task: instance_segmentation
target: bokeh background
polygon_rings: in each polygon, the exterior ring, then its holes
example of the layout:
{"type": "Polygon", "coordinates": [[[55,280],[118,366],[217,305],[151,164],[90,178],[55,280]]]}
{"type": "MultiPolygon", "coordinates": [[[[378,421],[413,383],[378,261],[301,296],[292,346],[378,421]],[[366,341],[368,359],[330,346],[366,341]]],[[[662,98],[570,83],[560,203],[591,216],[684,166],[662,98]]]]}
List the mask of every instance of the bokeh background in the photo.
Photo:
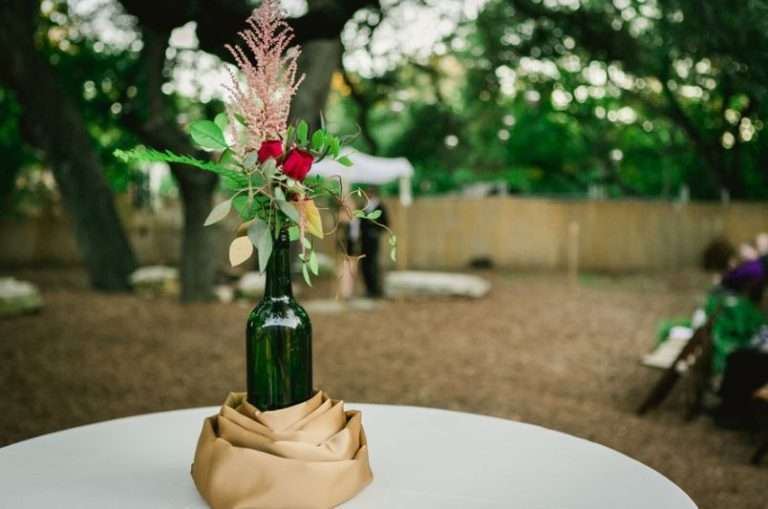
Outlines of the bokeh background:
{"type": "MultiPolygon", "coordinates": [[[[710,279],[696,268],[703,249],[717,238],[739,244],[768,229],[768,142],[764,133],[768,93],[768,1],[753,0],[728,3],[691,0],[288,0],[283,3],[304,51],[300,65],[307,76],[290,115],[319,127],[321,119],[337,134],[357,133],[354,148],[374,156],[407,158],[414,167],[410,207],[400,201],[397,181],[381,188],[399,239],[398,259],[386,269],[465,271],[491,282],[492,292],[480,300],[443,297],[389,300],[359,308],[320,306],[314,315],[317,384],[345,400],[444,407],[534,422],[606,444],[656,468],[690,493],[702,508],[765,508],[765,470],[746,465],[755,437],[716,430],[707,418],[685,424],[674,397],[659,413],[640,420],[632,412],[659,373],[640,366],[639,358],[653,346],[657,323],[664,317],[689,314],[710,287],[710,279]]],[[[230,43],[257,2],[245,0],[42,0],[7,0],[0,5],[0,274],[35,284],[44,303],[37,313],[0,319],[0,445],[88,422],[151,411],[215,404],[243,385],[243,323],[257,297],[239,294],[238,280],[249,270],[228,268],[225,252],[233,225],[203,229],[203,221],[220,194],[216,177],[181,166],[124,164],[111,153],[137,145],[195,153],[184,129],[192,121],[222,112],[230,43]],[[130,275],[145,266],[163,266],[150,288],[137,288],[130,275]]],[[[300,293],[302,302],[333,300],[337,290],[333,275],[300,293]]],[[[336,252],[330,241],[324,248],[332,274],[336,252]]]]}

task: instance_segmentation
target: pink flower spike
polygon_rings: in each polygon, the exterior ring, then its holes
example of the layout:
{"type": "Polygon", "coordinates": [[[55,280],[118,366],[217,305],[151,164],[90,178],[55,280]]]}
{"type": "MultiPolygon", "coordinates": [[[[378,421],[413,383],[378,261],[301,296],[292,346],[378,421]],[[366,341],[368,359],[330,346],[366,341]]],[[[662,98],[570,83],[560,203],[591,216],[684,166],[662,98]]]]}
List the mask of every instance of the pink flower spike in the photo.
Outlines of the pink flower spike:
{"type": "Polygon", "coordinates": [[[297,61],[301,52],[298,46],[290,47],[293,36],[292,30],[286,22],[277,0],[264,0],[259,8],[246,20],[248,27],[239,34],[251,56],[240,46],[226,46],[241,71],[242,79],[231,72],[231,85],[227,87],[231,97],[231,109],[234,114],[238,114],[245,120],[248,138],[242,150],[256,149],[262,140],[281,138],[286,130],[291,101],[303,79],[303,75],[297,77],[298,67],[297,61]]]}

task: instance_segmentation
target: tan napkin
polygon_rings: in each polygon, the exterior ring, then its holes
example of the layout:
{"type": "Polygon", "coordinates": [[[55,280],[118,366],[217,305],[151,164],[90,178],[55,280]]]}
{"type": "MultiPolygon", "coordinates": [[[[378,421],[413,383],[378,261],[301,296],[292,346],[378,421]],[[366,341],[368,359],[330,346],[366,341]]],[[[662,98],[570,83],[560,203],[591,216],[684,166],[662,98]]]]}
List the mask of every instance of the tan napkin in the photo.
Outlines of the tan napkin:
{"type": "Polygon", "coordinates": [[[302,403],[281,410],[262,412],[247,402],[244,393],[230,393],[218,415],[205,419],[198,442],[192,469],[192,476],[199,492],[213,509],[330,509],[351,498],[364,488],[372,479],[368,458],[368,449],[359,411],[344,411],[343,402],[330,399],[319,390],[313,397],[302,403]]]}

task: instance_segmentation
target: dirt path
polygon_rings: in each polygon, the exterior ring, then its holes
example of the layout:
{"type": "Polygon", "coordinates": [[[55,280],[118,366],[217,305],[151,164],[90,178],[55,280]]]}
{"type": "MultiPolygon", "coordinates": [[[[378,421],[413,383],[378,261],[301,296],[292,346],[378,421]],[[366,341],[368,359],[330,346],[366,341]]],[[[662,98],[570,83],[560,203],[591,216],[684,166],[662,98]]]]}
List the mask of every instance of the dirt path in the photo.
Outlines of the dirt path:
{"type": "MultiPolygon", "coordinates": [[[[749,436],[716,430],[706,417],[686,425],[674,400],[648,418],[636,418],[631,412],[658,373],[638,366],[638,357],[648,349],[659,318],[688,312],[704,287],[702,280],[691,275],[585,279],[579,288],[571,288],[560,275],[491,275],[495,290],[483,301],[441,300],[384,303],[378,311],[314,316],[316,383],[336,397],[351,401],[414,404],[490,414],[546,426],[607,445],[657,469],[686,490],[702,509],[765,509],[768,466],[758,470],[745,464],[753,446],[749,436]]],[[[80,274],[35,271],[14,274],[40,283],[47,306],[43,314],[0,321],[1,445],[59,429],[132,414],[221,403],[227,391],[243,387],[243,326],[250,304],[213,304],[182,306],[170,300],[98,295],[86,290],[80,274]]]]}

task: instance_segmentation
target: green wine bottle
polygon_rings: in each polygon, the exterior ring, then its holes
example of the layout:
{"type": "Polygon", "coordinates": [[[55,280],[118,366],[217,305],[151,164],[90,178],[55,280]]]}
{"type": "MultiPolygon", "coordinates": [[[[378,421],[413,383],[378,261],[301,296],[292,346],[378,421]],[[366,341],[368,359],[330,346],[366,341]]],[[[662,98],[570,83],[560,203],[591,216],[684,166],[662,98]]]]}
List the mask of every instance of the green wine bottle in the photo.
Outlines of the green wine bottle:
{"type": "Polygon", "coordinates": [[[311,323],[306,311],[293,298],[290,273],[290,255],[287,229],[283,228],[274,242],[273,250],[267,266],[264,298],[256,308],[250,313],[246,328],[247,386],[247,400],[262,411],[284,408],[305,401],[313,395],[311,323]]]}

